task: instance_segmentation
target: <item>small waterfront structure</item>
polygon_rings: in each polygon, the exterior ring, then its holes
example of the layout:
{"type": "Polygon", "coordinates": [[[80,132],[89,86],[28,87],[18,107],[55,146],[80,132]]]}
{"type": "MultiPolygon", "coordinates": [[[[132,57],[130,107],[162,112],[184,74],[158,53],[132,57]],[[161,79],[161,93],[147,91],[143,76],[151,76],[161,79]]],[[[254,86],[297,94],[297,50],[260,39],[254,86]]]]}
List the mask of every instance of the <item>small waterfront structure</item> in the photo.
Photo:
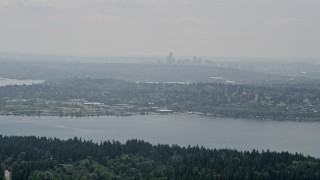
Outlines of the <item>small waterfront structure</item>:
{"type": "Polygon", "coordinates": [[[160,109],[156,111],[159,113],[164,114],[172,114],[173,112],[173,110],[164,109],[160,109]]]}

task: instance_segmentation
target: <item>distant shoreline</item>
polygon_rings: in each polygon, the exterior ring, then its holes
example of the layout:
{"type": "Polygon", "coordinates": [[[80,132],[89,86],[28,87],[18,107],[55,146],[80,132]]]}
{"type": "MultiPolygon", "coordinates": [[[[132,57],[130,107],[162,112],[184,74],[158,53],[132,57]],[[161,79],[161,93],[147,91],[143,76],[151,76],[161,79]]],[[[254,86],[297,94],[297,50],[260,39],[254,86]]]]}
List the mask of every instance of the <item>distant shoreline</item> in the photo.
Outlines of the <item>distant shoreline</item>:
{"type": "Polygon", "coordinates": [[[65,115],[47,114],[40,115],[30,114],[32,115],[22,114],[18,115],[12,114],[0,114],[0,116],[4,116],[23,117],[60,117],[62,118],[67,117],[78,118],[97,117],[120,117],[139,116],[145,116],[160,115],[165,116],[176,115],[195,116],[205,117],[212,118],[223,118],[242,119],[249,119],[259,121],[279,121],[298,122],[310,123],[313,122],[320,123],[320,119],[318,120],[314,118],[296,119],[286,119],[282,118],[274,119],[258,118],[242,117],[233,117],[229,116],[213,115],[210,116],[206,115],[202,115],[191,112],[175,112],[166,114],[154,112],[150,112],[142,114],[138,112],[134,113],[126,114],[122,115],[118,114],[112,115],[100,115],[94,114],[78,116],[65,115]]]}

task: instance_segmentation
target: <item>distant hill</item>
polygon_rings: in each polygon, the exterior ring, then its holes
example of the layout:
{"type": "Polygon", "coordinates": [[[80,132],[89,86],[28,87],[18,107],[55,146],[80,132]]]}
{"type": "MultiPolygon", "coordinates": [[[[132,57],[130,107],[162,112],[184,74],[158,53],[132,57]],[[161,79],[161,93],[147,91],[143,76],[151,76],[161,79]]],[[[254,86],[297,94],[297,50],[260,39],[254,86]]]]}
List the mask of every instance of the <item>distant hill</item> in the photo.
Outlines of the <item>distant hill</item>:
{"type": "Polygon", "coordinates": [[[93,63],[71,62],[22,62],[0,61],[0,76],[8,78],[25,79],[40,79],[44,80],[55,79],[63,79],[71,77],[77,77],[81,78],[85,77],[100,78],[109,78],[126,80],[130,81],[147,82],[219,82],[226,83],[224,82],[247,83],[264,83],[280,81],[289,81],[290,77],[283,76],[244,70],[230,68],[209,66],[174,65],[160,64],[137,64],[115,63],[93,63]],[[216,79],[210,77],[221,77],[221,79],[216,79]]]}

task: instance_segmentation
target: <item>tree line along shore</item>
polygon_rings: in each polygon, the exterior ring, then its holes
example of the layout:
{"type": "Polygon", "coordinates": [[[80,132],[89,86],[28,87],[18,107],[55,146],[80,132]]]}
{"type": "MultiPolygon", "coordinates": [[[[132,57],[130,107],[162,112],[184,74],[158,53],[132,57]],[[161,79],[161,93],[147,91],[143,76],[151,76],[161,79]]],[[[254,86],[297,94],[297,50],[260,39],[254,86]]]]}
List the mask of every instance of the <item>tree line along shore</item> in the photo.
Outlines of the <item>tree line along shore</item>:
{"type": "MultiPolygon", "coordinates": [[[[139,140],[129,140],[125,144],[115,141],[107,141],[96,143],[76,138],[65,140],[61,140],[56,138],[5,136],[0,135],[0,164],[1,170],[14,179],[300,179],[320,179],[320,160],[318,159],[300,154],[291,154],[287,152],[271,152],[268,150],[260,152],[256,150],[242,152],[230,149],[208,149],[203,147],[195,146],[182,147],[175,145],[170,146],[162,144],[153,145],[147,142],[139,140]]],[[[0,179],[4,178],[5,173],[0,173],[0,179]]]]}

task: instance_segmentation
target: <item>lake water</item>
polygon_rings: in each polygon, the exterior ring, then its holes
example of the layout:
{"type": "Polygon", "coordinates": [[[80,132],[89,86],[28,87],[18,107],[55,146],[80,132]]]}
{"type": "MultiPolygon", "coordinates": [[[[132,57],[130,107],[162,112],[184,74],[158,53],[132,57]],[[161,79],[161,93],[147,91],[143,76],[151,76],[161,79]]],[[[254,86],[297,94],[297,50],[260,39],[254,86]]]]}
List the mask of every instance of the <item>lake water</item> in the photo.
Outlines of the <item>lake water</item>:
{"type": "Polygon", "coordinates": [[[0,88],[1,86],[14,85],[29,85],[42,83],[45,81],[41,80],[24,80],[12,79],[4,78],[0,77],[0,88]]]}
{"type": "Polygon", "coordinates": [[[185,146],[189,144],[203,146],[210,148],[229,148],[241,150],[251,150],[253,149],[264,150],[297,152],[317,157],[320,157],[320,123],[312,123],[272,121],[265,121],[227,118],[212,118],[189,115],[150,115],[147,116],[113,117],[115,116],[93,117],[76,118],[68,117],[44,117],[12,116],[0,116],[0,133],[4,135],[29,135],[55,137],[66,139],[76,137],[81,137],[87,140],[91,139],[96,142],[100,142],[100,140],[117,140],[124,142],[129,139],[142,139],[155,144],[159,143],[174,144],[185,146]]]}

